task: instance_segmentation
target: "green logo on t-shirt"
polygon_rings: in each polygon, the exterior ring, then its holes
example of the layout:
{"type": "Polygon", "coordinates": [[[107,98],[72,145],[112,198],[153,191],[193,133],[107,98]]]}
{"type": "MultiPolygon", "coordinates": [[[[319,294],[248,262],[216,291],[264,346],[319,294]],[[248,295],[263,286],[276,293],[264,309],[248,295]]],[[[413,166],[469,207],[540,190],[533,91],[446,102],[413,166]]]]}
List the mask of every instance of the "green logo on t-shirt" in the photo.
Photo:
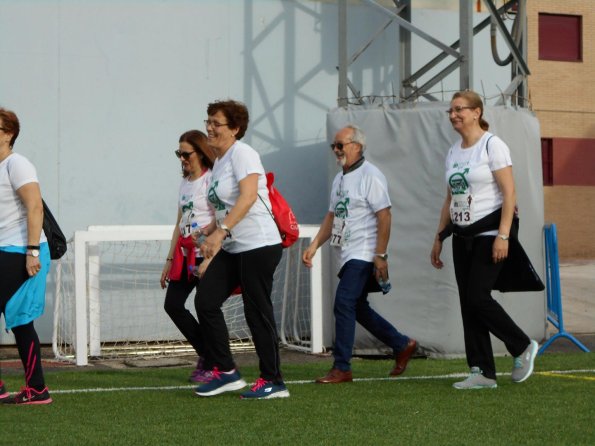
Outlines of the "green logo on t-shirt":
{"type": "Polygon", "coordinates": [[[336,217],[340,218],[345,219],[348,217],[348,209],[349,199],[347,196],[344,200],[340,201],[338,201],[335,207],[334,213],[336,217]]]}
{"type": "Polygon", "coordinates": [[[212,204],[216,212],[217,211],[225,210],[225,206],[224,204],[219,198],[217,194],[216,189],[218,186],[218,181],[214,181],[209,188],[207,198],[208,196],[208,201],[212,204]]]}
{"type": "Polygon", "coordinates": [[[469,186],[465,176],[469,172],[469,168],[467,168],[462,172],[457,172],[452,174],[449,179],[449,184],[451,188],[452,195],[465,194],[469,186]]]}

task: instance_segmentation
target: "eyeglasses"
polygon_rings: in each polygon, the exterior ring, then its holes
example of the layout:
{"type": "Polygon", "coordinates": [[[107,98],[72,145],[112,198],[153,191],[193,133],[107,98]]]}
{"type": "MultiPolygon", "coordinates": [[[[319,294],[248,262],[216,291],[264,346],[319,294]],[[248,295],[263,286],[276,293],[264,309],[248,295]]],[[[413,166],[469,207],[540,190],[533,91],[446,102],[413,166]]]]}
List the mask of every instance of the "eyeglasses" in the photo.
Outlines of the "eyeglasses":
{"type": "Polygon", "coordinates": [[[196,152],[193,151],[185,152],[179,150],[175,150],[174,152],[177,157],[178,158],[182,158],[186,161],[188,161],[192,154],[196,152]]]}
{"type": "Polygon", "coordinates": [[[205,126],[208,127],[209,125],[213,127],[217,128],[228,125],[228,123],[220,123],[216,121],[210,120],[204,120],[205,126]]]}
{"type": "Polygon", "coordinates": [[[457,106],[446,110],[446,113],[449,115],[453,113],[459,114],[465,109],[473,109],[477,107],[465,106],[457,106]]]}
{"type": "Polygon", "coordinates": [[[336,147],[339,150],[343,150],[344,147],[349,144],[353,143],[353,141],[351,141],[344,143],[338,142],[334,142],[330,144],[331,151],[332,149],[333,151],[336,147]]]}

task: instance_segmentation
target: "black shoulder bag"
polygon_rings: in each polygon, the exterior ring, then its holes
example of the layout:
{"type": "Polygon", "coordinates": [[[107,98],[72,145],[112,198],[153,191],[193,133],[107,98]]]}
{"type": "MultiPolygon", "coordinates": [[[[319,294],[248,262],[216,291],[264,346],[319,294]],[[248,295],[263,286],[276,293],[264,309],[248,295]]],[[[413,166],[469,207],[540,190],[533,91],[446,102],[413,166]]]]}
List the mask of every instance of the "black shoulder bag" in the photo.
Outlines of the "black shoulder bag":
{"type": "Polygon", "coordinates": [[[49,248],[51,260],[60,259],[67,251],[67,241],[62,231],[50,210],[44,200],[42,198],[44,215],[43,222],[43,230],[46,236],[49,248]]]}

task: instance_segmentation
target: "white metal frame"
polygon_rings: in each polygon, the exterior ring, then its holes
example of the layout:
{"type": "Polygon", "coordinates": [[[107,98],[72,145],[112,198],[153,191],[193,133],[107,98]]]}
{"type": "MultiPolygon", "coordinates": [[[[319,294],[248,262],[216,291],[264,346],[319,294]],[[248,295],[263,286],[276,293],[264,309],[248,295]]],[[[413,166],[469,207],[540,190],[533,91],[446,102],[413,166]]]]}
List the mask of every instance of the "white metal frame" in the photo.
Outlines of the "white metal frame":
{"type": "MultiPolygon", "coordinates": [[[[100,267],[98,254],[96,250],[97,243],[107,241],[170,240],[172,235],[173,225],[131,226],[91,226],[85,231],[76,231],[74,235],[74,269],[75,291],[75,338],[74,342],[76,365],[83,366],[88,365],[88,355],[100,355],[100,328],[99,319],[100,299],[98,288],[92,282],[98,279],[100,267]]],[[[306,350],[312,353],[319,353],[323,351],[323,316],[322,299],[323,288],[321,256],[315,256],[310,276],[311,296],[311,340],[309,349],[302,347],[293,347],[302,350],[306,350]]],[[[300,225],[300,237],[307,238],[313,238],[318,230],[318,226],[310,225],[300,225]]]]}

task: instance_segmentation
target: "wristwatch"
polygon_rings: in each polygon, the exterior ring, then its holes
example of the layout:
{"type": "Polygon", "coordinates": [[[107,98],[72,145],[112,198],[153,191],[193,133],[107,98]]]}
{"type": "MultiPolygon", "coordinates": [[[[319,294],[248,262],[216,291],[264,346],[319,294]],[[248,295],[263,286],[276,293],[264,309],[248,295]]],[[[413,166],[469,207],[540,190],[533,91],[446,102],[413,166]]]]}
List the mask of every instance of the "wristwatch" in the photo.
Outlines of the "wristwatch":
{"type": "Polygon", "coordinates": [[[29,256],[35,257],[39,257],[39,253],[40,253],[38,249],[29,249],[26,254],[29,256]]]}
{"type": "Polygon", "coordinates": [[[499,233],[498,236],[501,239],[505,241],[509,240],[509,236],[504,234],[499,233]]]}
{"type": "Polygon", "coordinates": [[[226,225],[225,224],[221,224],[220,223],[219,228],[222,229],[227,233],[226,238],[229,237],[231,237],[231,232],[230,228],[226,225]]]}
{"type": "Polygon", "coordinates": [[[386,261],[388,258],[388,253],[376,253],[375,255],[376,257],[380,257],[382,259],[386,261]]]}

